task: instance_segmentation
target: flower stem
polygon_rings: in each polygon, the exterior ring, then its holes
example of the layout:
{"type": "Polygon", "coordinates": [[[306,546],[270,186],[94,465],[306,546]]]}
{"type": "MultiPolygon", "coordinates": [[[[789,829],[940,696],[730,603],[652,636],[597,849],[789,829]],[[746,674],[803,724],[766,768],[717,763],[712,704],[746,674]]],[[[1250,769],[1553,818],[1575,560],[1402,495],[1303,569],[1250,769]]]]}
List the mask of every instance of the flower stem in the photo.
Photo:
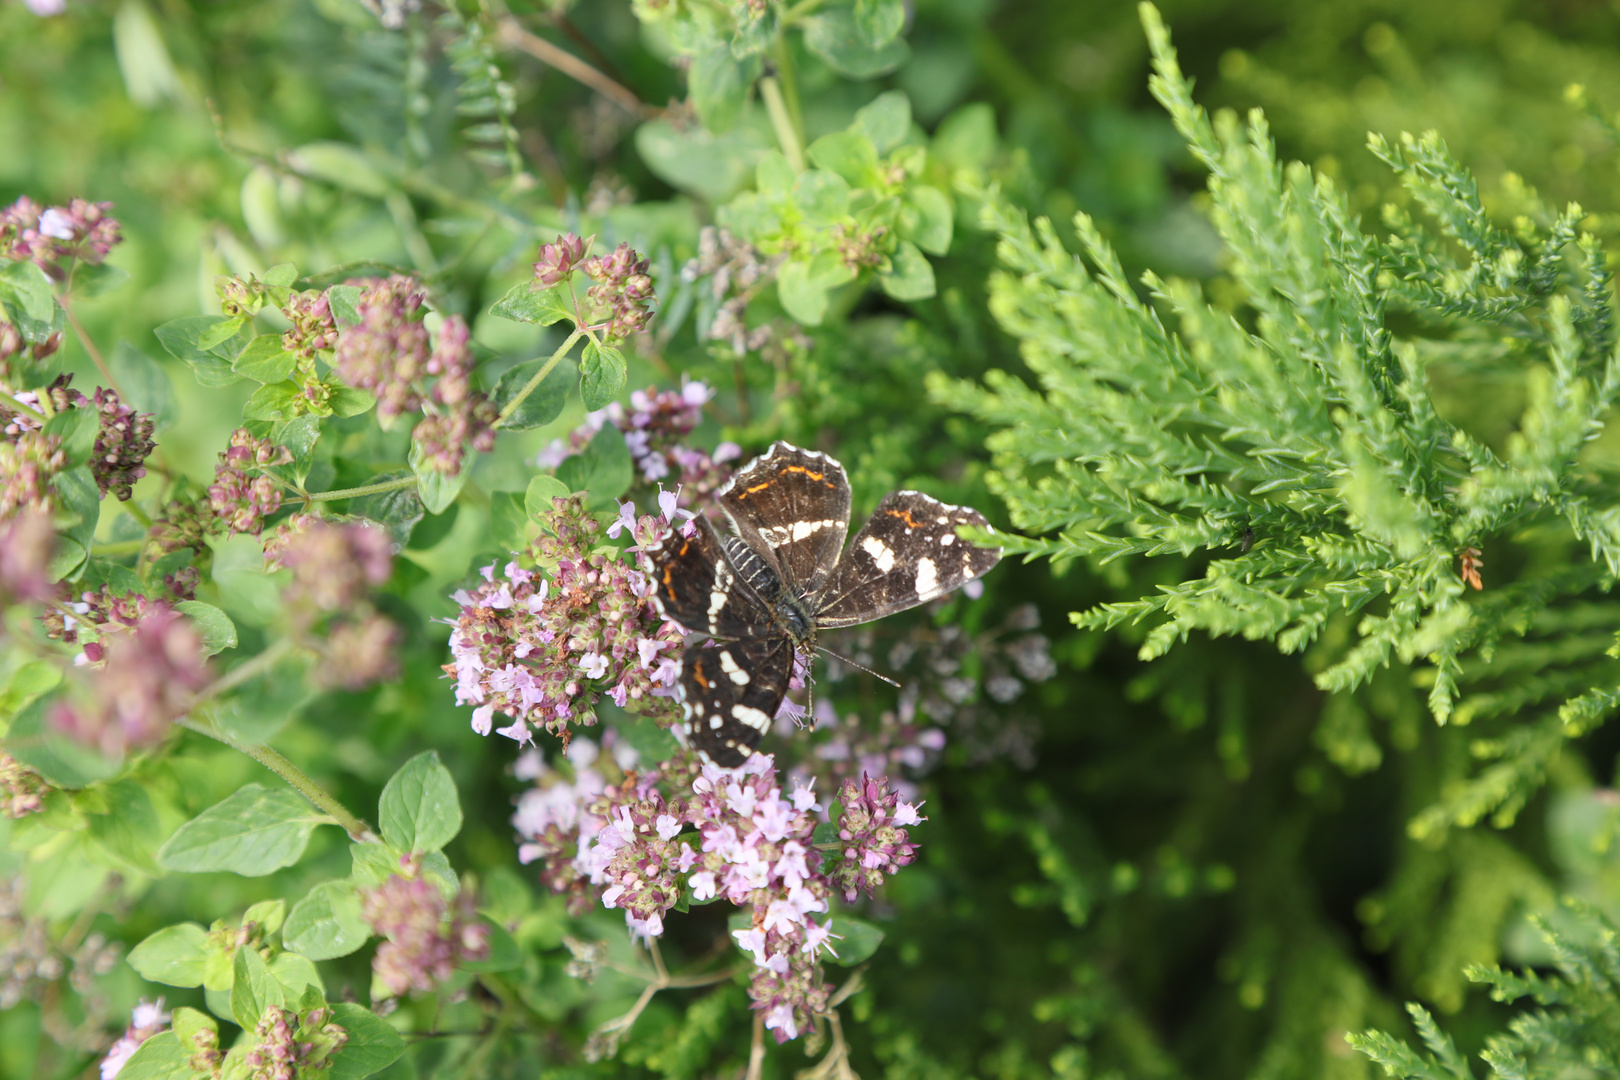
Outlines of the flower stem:
{"type": "Polygon", "coordinates": [[[131,554],[138,554],[146,542],[146,538],[141,538],[98,545],[93,548],[92,554],[101,557],[115,558],[131,554]]]}
{"type": "Polygon", "coordinates": [[[752,1040],[745,1080],[761,1080],[765,1052],[763,1018],[763,1013],[755,1012],[752,1034],[752,1040]]]}
{"type": "Polygon", "coordinates": [[[58,297],[58,302],[80,342],[111,389],[123,400],[127,400],[127,396],[113,375],[101,354],[75,314],[69,293],[65,292],[58,297]]]}
{"type": "Polygon", "coordinates": [[[308,493],[301,496],[307,501],[335,501],[405,489],[417,485],[416,476],[410,476],[355,488],[343,489],[317,493],[308,493]]]}
{"type": "Polygon", "coordinates": [[[375,834],[365,822],[352,814],[334,797],[322,789],[287,759],[268,746],[245,744],[224,733],[211,723],[201,723],[186,716],[175,722],[180,726],[220,742],[246,754],[279,776],[347,832],[352,840],[360,843],[376,839],[375,834]]]}
{"type": "Polygon", "coordinates": [[[803,148],[785,102],[779,82],[775,76],[768,75],[761,78],[759,84],[761,94],[774,131],[783,152],[791,168],[796,172],[802,172],[806,166],[803,148]]]}
{"type": "Polygon", "coordinates": [[[24,416],[42,425],[48,422],[50,418],[43,413],[15,399],[8,392],[5,397],[0,399],[0,409],[11,411],[24,416]]]}
{"type": "Polygon", "coordinates": [[[493,426],[499,429],[567,353],[573,345],[585,332],[580,326],[576,325],[575,330],[518,392],[516,396],[503,408],[493,426]]]}

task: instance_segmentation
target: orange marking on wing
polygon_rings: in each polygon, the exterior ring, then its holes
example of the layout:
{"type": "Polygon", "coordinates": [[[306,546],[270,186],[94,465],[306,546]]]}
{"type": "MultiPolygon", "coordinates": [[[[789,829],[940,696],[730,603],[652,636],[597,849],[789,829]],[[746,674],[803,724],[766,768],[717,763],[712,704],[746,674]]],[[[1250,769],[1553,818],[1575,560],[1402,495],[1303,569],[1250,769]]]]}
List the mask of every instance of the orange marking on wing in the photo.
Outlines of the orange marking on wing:
{"type": "Polygon", "coordinates": [[[831,489],[837,486],[834,483],[825,479],[825,473],[815,472],[803,466],[785,466],[780,472],[797,472],[805,475],[812,480],[822,482],[831,489]]]}
{"type": "Polygon", "coordinates": [[[914,520],[908,511],[889,510],[885,512],[891,516],[902,519],[907,528],[913,529],[922,527],[922,524],[914,520]]]}
{"type": "Polygon", "coordinates": [[[709,689],[710,683],[703,673],[702,663],[701,662],[693,666],[693,676],[704,690],[709,689]]]}
{"type": "Polygon", "coordinates": [[[739,497],[746,496],[770,487],[773,481],[767,481],[746,489],[739,497]]]}

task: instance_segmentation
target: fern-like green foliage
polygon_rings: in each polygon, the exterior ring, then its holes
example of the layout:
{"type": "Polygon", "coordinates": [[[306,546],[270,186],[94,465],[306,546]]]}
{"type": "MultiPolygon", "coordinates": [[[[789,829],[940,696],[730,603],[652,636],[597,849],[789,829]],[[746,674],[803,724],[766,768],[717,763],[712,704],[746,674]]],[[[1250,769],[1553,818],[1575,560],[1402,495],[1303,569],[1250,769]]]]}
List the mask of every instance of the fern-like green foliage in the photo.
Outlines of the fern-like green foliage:
{"type": "MultiPolygon", "coordinates": [[[[1566,933],[1554,929],[1543,919],[1535,922],[1556,957],[1558,974],[1514,973],[1495,967],[1473,967],[1468,970],[1470,980],[1490,986],[1491,998],[1505,1003],[1531,998],[1541,1008],[1515,1016],[1504,1033],[1489,1036],[1480,1055],[1494,1077],[1511,1080],[1620,1075],[1620,950],[1613,925],[1594,911],[1568,903],[1571,927],[1566,933]]],[[[1402,1040],[1378,1030],[1347,1036],[1350,1044],[1383,1066],[1390,1076],[1420,1080],[1467,1080],[1474,1075],[1464,1057],[1424,1008],[1412,1003],[1407,1008],[1428,1054],[1419,1053],[1402,1040]]]]}
{"type": "Polygon", "coordinates": [[[935,378],[933,393],[993,426],[994,484],[1023,535],[1007,538],[1009,550],[1056,561],[1174,555],[1204,559],[1202,575],[1071,616],[1081,628],[1150,622],[1140,655],[1151,660],[1198,630],[1273,641],[1288,654],[1313,647],[1318,686],[1347,694],[1393,661],[1416,665],[1436,720],[1454,717],[1464,681],[1481,683],[1460,720],[1545,704],[1555,712],[1478,749],[1501,760],[1436,814],[1430,829],[1496,812],[1508,820],[1566,735],[1600,720],[1618,701],[1614,665],[1603,654],[1614,619],[1546,609],[1567,597],[1607,588],[1620,566],[1620,493],[1581,458],[1620,388],[1612,284],[1600,243],[1581,229],[1581,208],[1517,220],[1510,231],[1487,219],[1473,180],[1434,134],[1371,142],[1421,213],[1389,207],[1383,237],[1366,232],[1329,178],[1277,160],[1263,115],[1208,114],[1195,103],[1156,10],[1142,7],[1154,59],[1153,91],[1208,174],[1208,214],[1224,243],[1234,303],[1211,303],[1196,284],[1144,274],[1140,294],[1098,228],[1083,214],[1073,221],[1084,258],[1071,254],[1047,219],[1033,222],[996,191],[984,192],[984,224],[999,234],[1002,270],[992,282],[992,312],[1020,344],[1035,385],[996,371],[981,384],[935,378]],[[1436,367],[1465,382],[1509,375],[1524,389],[1518,428],[1496,448],[1445,416],[1430,378],[1436,367]],[[1570,558],[1478,582],[1480,550],[1549,533],[1569,538],[1570,558]],[[1516,661],[1520,674],[1505,687],[1485,686],[1516,661]]]}

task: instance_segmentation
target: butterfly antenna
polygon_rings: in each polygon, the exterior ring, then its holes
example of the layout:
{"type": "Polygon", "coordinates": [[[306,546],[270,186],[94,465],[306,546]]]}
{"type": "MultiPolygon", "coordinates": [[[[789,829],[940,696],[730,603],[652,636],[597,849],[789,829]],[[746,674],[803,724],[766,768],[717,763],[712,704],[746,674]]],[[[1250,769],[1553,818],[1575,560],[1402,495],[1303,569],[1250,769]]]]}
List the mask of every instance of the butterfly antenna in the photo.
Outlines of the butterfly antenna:
{"type": "Polygon", "coordinates": [[[845,656],[823,646],[816,645],[817,650],[850,666],[866,673],[896,688],[901,688],[902,684],[895,680],[860,664],[845,656]]]}

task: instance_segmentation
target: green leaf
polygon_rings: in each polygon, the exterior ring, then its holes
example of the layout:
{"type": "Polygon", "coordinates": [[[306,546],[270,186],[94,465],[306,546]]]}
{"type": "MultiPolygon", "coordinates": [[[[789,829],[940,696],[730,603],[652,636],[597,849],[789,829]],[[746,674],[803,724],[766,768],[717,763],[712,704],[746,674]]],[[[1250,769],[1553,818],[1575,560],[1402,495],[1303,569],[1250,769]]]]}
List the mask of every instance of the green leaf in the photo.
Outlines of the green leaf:
{"type": "Polygon", "coordinates": [[[88,822],[89,836],[111,857],[140,872],[156,876],[158,868],[152,855],[160,839],[160,827],[156,811],[145,788],[135,781],[126,779],[107,785],[101,792],[108,806],[107,813],[90,815],[88,822]]]}
{"type": "Polygon", "coordinates": [[[289,288],[298,280],[298,271],[295,263],[284,263],[269,267],[258,279],[271,288],[289,288]]]}
{"type": "Polygon", "coordinates": [[[73,407],[62,410],[48,420],[43,428],[44,434],[57,436],[62,440],[61,449],[70,469],[86,465],[94,448],[100,428],[100,413],[92,404],[87,407],[73,407]]]}
{"type": "Polygon", "coordinates": [[[804,42],[807,48],[840,74],[850,78],[866,79],[885,74],[898,68],[909,57],[909,49],[903,39],[896,38],[881,44],[865,30],[881,27],[881,16],[858,23],[853,12],[847,9],[835,9],[805,19],[804,42]]]}
{"type": "Polygon", "coordinates": [[[280,383],[291,378],[297,367],[299,357],[283,348],[280,334],[263,334],[253,338],[231,364],[232,368],[237,374],[262,384],[280,383]]]}
{"type": "Polygon", "coordinates": [[[194,987],[202,985],[204,964],[207,951],[207,932],[199,924],[187,922],[166,927],[148,936],[129,953],[128,963],[141,977],[149,981],[181,987],[194,987]]]}
{"type": "Polygon", "coordinates": [[[193,1080],[196,1074],[189,1064],[193,1051],[183,1046],[177,1034],[172,1029],[158,1033],[144,1040],[124,1063],[117,1075],[120,1080],[193,1080]]]}
{"type": "Polygon", "coordinates": [[[60,699],[52,695],[35,699],[12,718],[3,744],[7,753],[20,762],[36,770],[54,786],[67,789],[79,789],[117,774],[121,760],[105,758],[91,748],[80,745],[55,732],[49,725],[49,713],[60,699]]]}
{"type": "Polygon", "coordinates": [[[517,943],[505,927],[488,916],[480,914],[480,918],[489,932],[489,954],[484,960],[465,961],[458,965],[462,970],[478,973],[506,971],[521,966],[523,962],[522,953],[517,943]]]}
{"type": "Polygon", "coordinates": [[[242,915],[242,925],[253,923],[263,934],[276,934],[282,927],[287,917],[287,904],[283,898],[279,897],[251,904],[242,915]]]}
{"type": "Polygon", "coordinates": [[[172,384],[164,367],[127,341],[119,341],[110,361],[112,371],[125,392],[126,402],[139,412],[153,415],[155,429],[160,430],[172,424],[178,416],[172,384]]]}
{"type": "Polygon", "coordinates": [[[892,255],[890,269],[879,274],[879,281],[886,293],[895,299],[903,301],[916,301],[935,296],[935,280],[931,265],[914,244],[903,240],[892,255]]]}
{"type": "Polygon", "coordinates": [[[564,320],[573,321],[574,315],[569,298],[569,287],[565,282],[551,287],[537,288],[532,281],[524,281],[510,289],[503,298],[489,309],[492,315],[513,321],[548,326],[564,320]]]}
{"type": "Polygon", "coordinates": [[[285,482],[298,486],[302,485],[313,463],[313,450],[321,434],[321,418],[306,414],[284,421],[272,423],[269,435],[272,443],[286,447],[294,459],[287,464],[268,467],[267,472],[285,482]]]}
{"type": "Polygon", "coordinates": [[[336,187],[373,197],[385,197],[395,186],[393,180],[379,168],[372,157],[352,144],[333,141],[317,141],[302,146],[285,155],[288,165],[305,176],[324,181],[336,187]]]}
{"type": "Polygon", "coordinates": [[[238,640],[235,625],[225,613],[217,607],[200,601],[182,601],[174,605],[176,609],[189,617],[203,640],[206,655],[212,656],[226,649],[238,647],[238,640]]]}
{"type": "MultiPolygon", "coordinates": [[[[807,156],[818,168],[836,174],[853,187],[875,187],[877,182],[878,152],[872,139],[861,129],[829,133],[809,145],[807,156]]],[[[829,210],[821,212],[826,216],[839,216],[848,209],[848,191],[829,210]]],[[[801,188],[805,178],[814,176],[814,172],[807,172],[800,180],[801,188]]],[[[805,205],[801,198],[801,208],[805,205]]]]}
{"type": "Polygon", "coordinates": [[[644,768],[667,760],[675,755],[680,749],[680,744],[673,734],[649,718],[628,716],[616,728],[621,738],[639,753],[644,768]]]}
{"type": "Polygon", "coordinates": [[[391,843],[409,852],[421,852],[439,850],[460,831],[462,814],[453,778],[442,764],[436,751],[430,750],[414,756],[387,782],[379,802],[379,813],[382,835],[391,843]]]}
{"type": "MultiPolygon", "coordinates": [[[[381,525],[396,543],[403,546],[409,541],[415,528],[425,515],[425,510],[414,486],[362,496],[351,501],[349,508],[350,513],[381,525]]],[[[373,476],[367,484],[379,484],[399,479],[409,474],[402,470],[373,476]]]]}
{"type": "Polygon", "coordinates": [[[213,580],[218,592],[219,605],[239,624],[266,626],[281,615],[281,588],[290,575],[287,571],[266,571],[262,547],[257,538],[245,535],[209,537],[206,542],[213,553],[213,580]]]}
{"type": "Polygon", "coordinates": [[[945,118],[936,129],[930,145],[930,153],[952,169],[983,169],[989,167],[998,147],[994,110],[988,103],[976,102],[962,107],[945,118]]]}
{"type": "Polygon", "coordinates": [[[554,498],[567,496],[572,490],[568,485],[554,476],[541,474],[532,478],[527,487],[524,499],[525,510],[530,518],[538,518],[554,509],[554,498]]]}
{"type": "Polygon", "coordinates": [[[793,193],[794,204],[811,224],[829,224],[837,222],[848,214],[850,203],[850,187],[844,178],[836,173],[822,169],[811,169],[801,173],[795,182],[793,193]]]}
{"type": "Polygon", "coordinates": [[[302,410],[304,399],[300,387],[290,381],[260,386],[243,405],[242,416],[244,420],[285,421],[296,418],[302,410]]]}
{"type": "Polygon", "coordinates": [[[17,330],[28,344],[40,344],[65,327],[65,314],[56,302],[53,285],[46,273],[31,261],[23,260],[0,265],[0,315],[17,330]]]}
{"type": "Polygon", "coordinates": [[[881,94],[856,113],[855,126],[870,138],[878,154],[885,154],[903,141],[910,131],[912,115],[909,97],[902,90],[891,90],[881,94]]]}
{"type": "Polygon", "coordinates": [[[926,185],[916,185],[907,190],[902,208],[900,230],[902,238],[911,241],[924,251],[941,257],[947,253],[952,239],[954,226],[954,211],[949,197],[937,188],[926,185]]]}
{"type": "Polygon", "coordinates": [[[172,1012],[172,1032],[181,1039],[182,1046],[196,1046],[195,1039],[197,1035],[206,1032],[217,1035],[218,1025],[214,1018],[198,1010],[179,1005],[172,1012]]]}
{"type": "Polygon", "coordinates": [[[268,789],[251,783],[178,828],[158,852],[158,862],[167,870],[185,872],[227,871],[250,877],[268,874],[299,861],[313,831],[326,818],[299,795],[285,788],[268,789]]]}
{"type": "Polygon", "coordinates": [[[239,314],[231,317],[221,317],[220,321],[200,329],[196,344],[197,349],[204,351],[211,351],[237,336],[251,321],[251,315],[239,314]]]}
{"type": "Polygon", "coordinates": [[[63,511],[77,520],[61,532],[73,540],[89,551],[100,516],[100,493],[93,475],[88,468],[80,466],[69,469],[56,475],[54,487],[63,511]]]}
{"type": "Polygon", "coordinates": [[[333,1021],[348,1033],[348,1040],[343,1048],[335,1057],[323,1080],[361,1080],[387,1067],[404,1054],[406,1046],[403,1038],[393,1026],[363,1006],[350,1003],[335,1003],[333,1021]]]}
{"type": "Polygon", "coordinates": [[[557,467],[556,480],[567,487],[570,492],[584,492],[588,495],[587,504],[592,509],[610,509],[629,488],[633,480],[633,462],[621,432],[612,425],[605,425],[580,454],[567,458],[557,467]]]}
{"type": "Polygon", "coordinates": [[[839,915],[830,920],[829,924],[835,937],[843,939],[832,942],[838,953],[833,962],[846,967],[858,964],[871,957],[884,939],[884,932],[870,923],[843,915],[839,915]]]}
{"type": "Polygon", "coordinates": [[[763,130],[745,123],[720,136],[697,125],[681,131],[665,120],[652,120],[638,127],[635,137],[637,151],[654,174],[674,187],[712,204],[724,203],[746,185],[752,177],[758,159],[771,145],[770,138],[763,130]]]}
{"type": "Polygon", "coordinates": [[[247,1031],[252,1031],[266,1008],[272,1006],[284,1007],[287,1003],[285,989],[270,971],[265,961],[253,947],[245,946],[236,949],[233,964],[233,979],[230,994],[231,1013],[236,1022],[247,1031]]]}
{"type": "Polygon", "coordinates": [[[332,412],[333,416],[340,419],[363,414],[373,408],[376,402],[374,397],[369,391],[344,385],[329,378],[321,383],[329,389],[327,403],[332,412]]]}
{"type": "Polygon", "coordinates": [[[794,259],[784,264],[778,275],[777,286],[779,299],[788,315],[804,325],[813,326],[819,325],[826,312],[830,290],[853,279],[853,273],[843,264],[836,251],[824,251],[810,260],[794,259]]]}
{"type": "Polygon", "coordinates": [[[213,715],[215,726],[239,742],[250,745],[263,744],[300,716],[303,708],[314,695],[307,677],[313,658],[296,655],[279,660],[270,670],[255,677],[239,688],[238,692],[221,700],[213,715]]]}
{"type": "Polygon", "coordinates": [[[73,294],[78,297],[93,298],[109,294],[120,288],[131,279],[129,272],[119,267],[107,263],[95,264],[81,262],[73,273],[73,294]]]}
{"type": "Polygon", "coordinates": [[[692,56],[688,77],[690,101],[701,123],[711,132],[720,133],[730,131],[740,119],[753,84],[761,69],[761,58],[756,54],[739,59],[734,54],[729,44],[719,44],[692,56]]]}
{"type": "Polygon", "coordinates": [[[231,367],[231,358],[224,349],[202,348],[200,340],[211,328],[227,321],[221,316],[188,316],[173,320],[157,327],[153,333],[168,352],[191,367],[199,384],[207,388],[220,388],[241,381],[241,377],[231,367]]]}
{"type": "Polygon", "coordinates": [[[442,514],[458,497],[467,480],[471,463],[464,460],[461,472],[454,476],[448,476],[432,467],[421,451],[420,444],[412,440],[408,455],[408,461],[418,481],[416,491],[426,511],[431,514],[442,514]]]}
{"type": "Polygon", "coordinates": [[[580,380],[581,396],[587,409],[594,411],[607,406],[622,392],[626,384],[627,370],[626,360],[620,350],[611,346],[586,343],[580,365],[580,380]]]}
{"type": "Polygon", "coordinates": [[[329,288],[326,293],[330,310],[337,325],[342,329],[359,323],[361,318],[357,310],[357,304],[366,291],[362,287],[350,285],[337,285],[329,288]]]}
{"type": "Polygon", "coordinates": [[[903,0],[856,0],[853,10],[853,21],[856,30],[870,47],[879,48],[891,42],[904,28],[906,14],[903,0]]]}
{"type": "MultiPolygon", "coordinates": [[[[527,430],[550,423],[560,415],[567,401],[574,379],[573,374],[565,363],[559,362],[506,419],[501,426],[507,430],[527,430]]],[[[493,395],[494,403],[503,411],[532,377],[548,362],[549,358],[531,360],[511,368],[500,377],[493,395]]]]}
{"type": "Polygon", "coordinates": [[[284,989],[289,1002],[296,1000],[312,990],[317,994],[324,995],[324,987],[317,968],[312,960],[296,952],[282,951],[273,957],[268,966],[271,974],[284,989]]]}
{"type": "Polygon", "coordinates": [[[350,880],[357,889],[375,888],[399,871],[399,860],[408,853],[391,844],[377,841],[362,843],[351,843],[350,850],[353,865],[350,880]]]}
{"type": "Polygon", "coordinates": [[[334,880],[318,884],[293,908],[283,929],[283,943],[312,961],[327,960],[351,954],[364,945],[371,935],[371,929],[363,916],[361,903],[352,881],[334,880]]]}

